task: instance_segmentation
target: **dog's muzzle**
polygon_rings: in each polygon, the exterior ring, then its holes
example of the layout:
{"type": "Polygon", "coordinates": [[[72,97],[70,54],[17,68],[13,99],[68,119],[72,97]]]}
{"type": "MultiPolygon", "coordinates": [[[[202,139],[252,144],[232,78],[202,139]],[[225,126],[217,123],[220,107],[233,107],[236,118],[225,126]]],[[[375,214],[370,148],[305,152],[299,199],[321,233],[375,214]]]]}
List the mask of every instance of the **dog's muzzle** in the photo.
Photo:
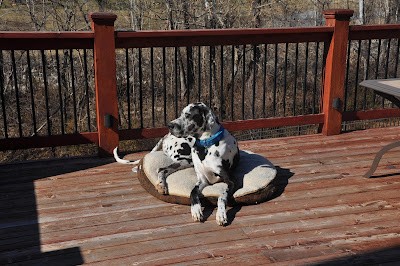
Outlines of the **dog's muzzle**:
{"type": "Polygon", "coordinates": [[[168,128],[170,133],[173,135],[177,137],[182,137],[183,135],[183,133],[181,125],[177,124],[178,123],[169,122],[167,125],[168,128]]]}

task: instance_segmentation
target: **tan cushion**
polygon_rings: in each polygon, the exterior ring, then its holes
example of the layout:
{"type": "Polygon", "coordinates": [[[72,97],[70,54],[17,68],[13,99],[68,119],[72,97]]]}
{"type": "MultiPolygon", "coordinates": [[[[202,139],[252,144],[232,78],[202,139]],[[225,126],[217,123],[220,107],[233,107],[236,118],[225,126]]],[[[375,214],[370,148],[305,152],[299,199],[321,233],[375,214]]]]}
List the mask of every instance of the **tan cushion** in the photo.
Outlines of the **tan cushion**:
{"type": "MultiPolygon", "coordinates": [[[[272,182],[275,177],[277,172],[273,164],[268,160],[262,156],[248,151],[240,151],[241,158],[238,166],[233,173],[237,181],[238,188],[233,196],[233,201],[230,205],[237,203],[246,204],[255,204],[266,200],[271,197],[275,190],[275,187],[272,182]]],[[[186,204],[190,204],[190,194],[197,180],[197,178],[193,167],[178,171],[168,176],[167,181],[169,195],[163,195],[158,193],[155,187],[158,182],[158,179],[156,170],[161,167],[166,167],[174,162],[160,150],[159,152],[149,153],[143,158],[139,173],[139,179],[144,188],[156,197],[168,202],[186,204]]],[[[207,203],[216,204],[217,199],[221,193],[225,190],[227,185],[224,183],[215,183],[217,184],[205,187],[202,193],[205,196],[203,200],[207,203]]]]}

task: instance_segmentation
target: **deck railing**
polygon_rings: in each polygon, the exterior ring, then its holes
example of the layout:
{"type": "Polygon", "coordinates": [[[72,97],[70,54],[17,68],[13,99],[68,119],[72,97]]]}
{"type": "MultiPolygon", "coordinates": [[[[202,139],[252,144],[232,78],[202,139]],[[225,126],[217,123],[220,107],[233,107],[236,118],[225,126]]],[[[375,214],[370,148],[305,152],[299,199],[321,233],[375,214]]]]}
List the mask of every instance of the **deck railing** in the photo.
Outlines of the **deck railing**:
{"type": "Polygon", "coordinates": [[[116,16],[110,13],[91,13],[92,32],[62,32],[58,33],[0,32],[0,97],[1,103],[0,150],[46,147],[91,143],[98,143],[100,154],[109,154],[120,140],[151,138],[160,137],[167,133],[166,122],[176,117],[183,106],[190,102],[203,101],[214,109],[227,129],[232,131],[273,127],[318,124],[325,135],[340,134],[343,121],[396,117],[400,117],[400,111],[366,89],[358,87],[358,83],[364,78],[397,77],[399,49],[400,25],[348,26],[353,10],[329,10],[324,12],[326,26],[305,28],[192,30],[124,32],[116,32],[113,27],[116,16]]]}

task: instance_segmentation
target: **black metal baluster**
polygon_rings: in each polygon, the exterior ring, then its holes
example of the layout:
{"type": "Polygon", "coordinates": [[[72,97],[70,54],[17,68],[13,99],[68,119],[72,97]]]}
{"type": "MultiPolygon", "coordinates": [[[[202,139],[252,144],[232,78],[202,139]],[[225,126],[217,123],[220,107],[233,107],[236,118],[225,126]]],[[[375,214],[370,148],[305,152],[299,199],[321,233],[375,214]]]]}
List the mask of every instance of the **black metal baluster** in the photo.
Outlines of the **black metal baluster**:
{"type": "MultiPolygon", "coordinates": [[[[380,58],[381,44],[381,39],[379,39],[378,42],[378,49],[376,62],[375,75],[375,79],[379,78],[378,77],[379,67],[380,58]]],[[[373,93],[373,104],[372,102],[373,106],[371,107],[375,108],[376,94],[375,90],[373,93]]]]}
{"type": "Polygon", "coordinates": [[[275,44],[275,54],[274,71],[274,79],[273,96],[273,117],[277,116],[276,115],[276,103],[277,85],[277,70],[278,52],[278,44],[275,44]]]}
{"type": "Polygon", "coordinates": [[[329,46],[330,46],[330,42],[324,42],[323,45],[323,51],[322,66],[321,77],[321,81],[320,100],[320,105],[319,103],[320,113],[324,112],[323,111],[323,101],[324,93],[325,71],[324,71],[326,67],[326,60],[328,52],[329,46]]]}
{"type": "Polygon", "coordinates": [[[256,85],[256,76],[257,56],[257,46],[255,45],[253,45],[253,83],[252,85],[253,89],[252,96],[252,117],[254,120],[255,116],[255,109],[256,85]]]}
{"type": "Polygon", "coordinates": [[[385,72],[385,79],[389,78],[388,77],[389,62],[390,58],[388,57],[390,57],[390,53],[391,41],[393,39],[388,39],[388,41],[386,53],[386,57],[385,72]]]}
{"type": "MultiPolygon", "coordinates": [[[[390,55],[391,39],[388,39],[387,49],[386,53],[386,57],[385,74],[385,79],[389,78],[388,77],[388,74],[390,55]]],[[[382,107],[384,110],[385,106],[385,99],[386,98],[382,97],[382,107]]],[[[392,104],[393,106],[393,103],[392,104]]]]}
{"type": "Polygon", "coordinates": [[[29,83],[31,100],[31,104],[33,131],[33,135],[37,135],[36,113],[35,106],[34,92],[33,85],[32,72],[30,55],[30,51],[26,49],[27,59],[28,75],[28,79],[29,83]]]}
{"type": "Polygon", "coordinates": [[[394,76],[392,77],[396,78],[397,76],[398,67],[399,59],[400,42],[400,39],[396,39],[398,40],[396,53],[395,66],[394,76]]]}
{"type": "Polygon", "coordinates": [[[305,52],[304,74],[303,92],[302,109],[302,113],[304,116],[305,112],[306,99],[307,83],[307,74],[308,58],[309,48],[309,44],[307,41],[306,45],[305,52]]]}
{"type": "Polygon", "coordinates": [[[246,45],[243,45],[243,67],[242,71],[243,75],[242,80],[242,120],[246,119],[245,118],[245,108],[244,110],[245,104],[245,76],[246,72],[245,69],[246,49],[246,45]]]}
{"type": "Polygon", "coordinates": [[[344,96],[344,111],[347,111],[347,104],[348,86],[349,75],[350,61],[350,50],[351,42],[349,39],[348,43],[347,48],[348,46],[347,55],[346,73],[345,81],[344,96]]]}
{"type": "Polygon", "coordinates": [[[198,46],[198,102],[201,102],[201,72],[202,74],[201,69],[201,46],[198,46]]]}
{"type": "Polygon", "coordinates": [[[14,50],[11,50],[12,63],[12,67],[14,80],[14,84],[16,99],[17,117],[18,121],[19,137],[22,137],[22,123],[20,106],[19,95],[19,90],[17,78],[16,64],[14,50]]]}
{"type": "Polygon", "coordinates": [[[316,46],[315,55],[316,53],[315,60],[314,78],[313,96],[312,97],[313,104],[312,109],[312,113],[315,114],[316,112],[316,102],[317,84],[317,78],[318,70],[319,52],[319,42],[316,42],[316,46]]]}
{"type": "Polygon", "coordinates": [[[151,59],[150,57],[151,76],[151,84],[152,102],[152,126],[155,127],[155,94],[154,77],[154,50],[152,46],[150,49],[151,56],[150,54],[151,59]]]}
{"type": "Polygon", "coordinates": [[[175,66],[175,117],[178,117],[178,49],[179,48],[175,47],[175,52],[174,56],[175,62],[174,60],[175,66]]]}
{"type": "MultiPolygon", "coordinates": [[[[393,78],[396,78],[397,76],[398,63],[399,59],[397,58],[399,58],[399,54],[400,44],[399,39],[397,39],[398,41],[396,52],[395,61],[395,67],[394,71],[393,78]]],[[[391,105],[392,109],[393,108],[395,107],[393,102],[391,105]]]]}
{"type": "Polygon", "coordinates": [[[297,90],[297,85],[298,67],[298,61],[299,47],[298,43],[296,43],[295,54],[295,63],[294,82],[293,99],[293,116],[297,115],[296,114],[297,90]]]}
{"type": "Polygon", "coordinates": [[[78,132],[77,115],[77,108],[76,99],[75,80],[74,70],[73,57],[73,51],[74,50],[70,49],[69,58],[70,56],[70,62],[71,80],[71,84],[73,95],[73,104],[74,122],[74,131],[77,132],[78,132]]]}
{"type": "Polygon", "coordinates": [[[361,46],[361,40],[359,40],[358,45],[357,61],[356,68],[356,73],[355,82],[354,93],[353,106],[353,110],[356,111],[357,101],[358,92],[358,88],[359,70],[360,64],[361,46]]]}
{"type": "Polygon", "coordinates": [[[4,51],[0,50],[0,94],[2,105],[3,122],[4,128],[4,136],[7,140],[8,136],[8,134],[7,119],[5,101],[4,92],[4,71],[3,67],[4,65],[3,52],[4,51]]]}
{"type": "Polygon", "coordinates": [[[61,127],[61,134],[65,135],[65,128],[63,112],[63,105],[62,94],[61,75],[60,69],[59,54],[58,50],[56,50],[56,60],[57,76],[58,86],[59,102],[61,127]]]}
{"type": "Polygon", "coordinates": [[[224,77],[223,73],[224,69],[223,64],[224,64],[223,55],[223,46],[221,45],[220,55],[221,67],[220,71],[221,77],[220,76],[221,80],[220,97],[220,117],[221,121],[224,121],[223,113],[224,99],[223,90],[224,86],[223,81],[224,77]]]}
{"type": "MultiPolygon", "coordinates": [[[[368,44],[367,59],[365,75],[365,78],[363,79],[367,80],[369,75],[370,56],[371,48],[371,40],[369,40],[368,44]]],[[[364,88],[363,110],[366,110],[367,100],[367,88],[364,88]]]]}
{"type": "Polygon", "coordinates": [[[125,55],[126,73],[126,82],[127,96],[128,122],[128,128],[130,129],[132,128],[131,123],[131,109],[130,85],[130,77],[129,58],[129,50],[127,47],[125,50],[125,55]]]}
{"type": "Polygon", "coordinates": [[[264,44],[264,57],[263,74],[263,95],[262,100],[263,98],[262,113],[262,117],[265,118],[266,98],[266,88],[267,78],[266,80],[267,74],[267,51],[268,47],[267,44],[264,44]]]}
{"type": "Polygon", "coordinates": [[[167,123],[167,102],[167,93],[166,76],[166,49],[164,46],[162,49],[163,58],[162,59],[163,82],[163,92],[164,96],[163,101],[164,119],[164,125],[168,124],[167,123]]]}
{"type": "Polygon", "coordinates": [[[49,99],[48,89],[47,74],[47,63],[45,55],[44,50],[41,50],[41,54],[43,71],[43,75],[45,94],[45,104],[46,110],[47,124],[48,134],[50,137],[51,133],[51,123],[50,118],[49,99]]]}
{"type": "Polygon", "coordinates": [[[288,59],[288,43],[286,43],[285,46],[285,50],[284,73],[284,77],[283,94],[283,115],[285,118],[286,114],[286,104],[287,86],[287,77],[288,59]]]}
{"type": "Polygon", "coordinates": [[[231,121],[235,120],[234,119],[234,90],[235,68],[235,48],[233,44],[232,46],[232,50],[231,59],[232,63],[231,68],[231,121]]]}
{"type": "MultiPolygon", "coordinates": [[[[87,52],[85,48],[84,51],[84,75],[85,83],[86,105],[87,119],[88,131],[91,132],[91,125],[90,112],[90,108],[89,89],[88,75],[87,60],[87,52]]],[[[129,107],[129,104],[128,105],[129,107]]]]}
{"type": "Polygon", "coordinates": [[[138,65],[139,83],[139,99],[140,117],[140,128],[141,128],[145,127],[143,125],[143,80],[142,61],[142,48],[138,48],[138,65]]]}
{"type": "Polygon", "coordinates": [[[189,104],[190,100],[190,92],[192,84],[191,79],[192,81],[191,73],[193,72],[192,69],[192,65],[190,61],[190,55],[192,55],[192,51],[191,47],[186,47],[186,67],[187,69],[186,74],[186,79],[187,83],[186,88],[186,101],[187,105],[189,104]]]}
{"type": "Polygon", "coordinates": [[[210,74],[209,81],[209,107],[212,108],[212,83],[213,65],[213,48],[214,47],[210,46],[209,53],[209,76],[210,74]]]}

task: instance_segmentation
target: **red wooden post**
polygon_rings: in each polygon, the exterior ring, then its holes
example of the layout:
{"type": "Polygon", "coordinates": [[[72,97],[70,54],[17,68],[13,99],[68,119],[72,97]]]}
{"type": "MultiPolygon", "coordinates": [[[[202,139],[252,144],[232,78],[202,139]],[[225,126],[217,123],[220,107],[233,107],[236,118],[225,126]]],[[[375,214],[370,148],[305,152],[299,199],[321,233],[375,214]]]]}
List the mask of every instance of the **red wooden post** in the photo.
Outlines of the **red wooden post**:
{"type": "Polygon", "coordinates": [[[94,49],[95,71],[96,102],[97,108],[97,123],[99,139],[99,150],[98,152],[100,156],[107,156],[112,155],[112,151],[119,143],[118,120],[117,90],[116,83],[115,39],[114,22],[117,17],[115,14],[111,13],[96,12],[89,14],[89,17],[92,22],[92,29],[94,33],[94,49]]]}
{"type": "Polygon", "coordinates": [[[347,48],[349,31],[349,21],[354,12],[353,10],[345,9],[334,9],[323,11],[323,14],[326,19],[326,26],[334,27],[334,32],[329,47],[326,60],[323,94],[323,112],[325,116],[322,131],[323,135],[331,135],[340,134],[342,121],[342,113],[344,93],[344,89],[346,65],[347,48]]]}

